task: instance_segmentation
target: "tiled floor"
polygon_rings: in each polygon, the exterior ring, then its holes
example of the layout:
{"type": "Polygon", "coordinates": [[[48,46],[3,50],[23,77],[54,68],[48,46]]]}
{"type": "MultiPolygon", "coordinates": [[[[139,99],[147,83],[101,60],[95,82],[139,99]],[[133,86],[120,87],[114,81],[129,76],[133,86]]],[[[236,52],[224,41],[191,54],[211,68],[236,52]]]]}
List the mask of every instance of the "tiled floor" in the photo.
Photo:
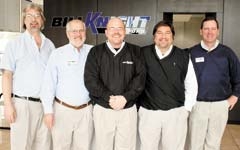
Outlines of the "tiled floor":
{"type": "Polygon", "coordinates": [[[10,149],[9,138],[10,140],[9,130],[0,130],[0,150],[10,150],[10,149]]]}
{"type": "Polygon", "coordinates": [[[240,150],[240,125],[227,125],[223,138],[221,148],[221,150],[240,150]]]}
{"type": "MultiPolygon", "coordinates": [[[[225,131],[224,136],[222,141],[221,150],[240,150],[240,125],[227,125],[227,127],[225,131]]],[[[10,150],[9,139],[9,130],[0,130],[0,150],[10,150]]]]}

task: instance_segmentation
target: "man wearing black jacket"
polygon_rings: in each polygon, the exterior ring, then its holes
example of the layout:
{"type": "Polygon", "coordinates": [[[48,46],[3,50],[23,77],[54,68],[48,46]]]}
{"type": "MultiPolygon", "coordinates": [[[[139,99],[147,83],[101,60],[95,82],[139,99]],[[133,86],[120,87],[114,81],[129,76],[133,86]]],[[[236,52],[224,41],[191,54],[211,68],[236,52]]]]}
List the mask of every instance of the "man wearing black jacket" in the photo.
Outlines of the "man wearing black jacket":
{"type": "Polygon", "coordinates": [[[139,121],[140,150],[144,150],[166,150],[183,150],[185,142],[187,130],[187,121],[188,113],[196,102],[197,88],[197,82],[192,63],[187,52],[173,45],[174,34],[175,34],[174,28],[171,23],[165,21],[161,21],[156,24],[153,30],[154,44],[143,47],[142,50],[145,60],[146,72],[146,83],[145,88],[140,98],[139,121]]]}
{"type": "Polygon", "coordinates": [[[85,80],[85,84],[90,93],[90,97],[94,104],[93,116],[94,120],[96,141],[96,146],[98,150],[112,150],[116,149],[135,150],[136,144],[137,120],[136,99],[143,90],[145,82],[145,70],[139,47],[124,41],[125,35],[125,28],[124,24],[120,18],[111,18],[108,23],[105,32],[107,39],[107,41],[92,48],[88,56],[85,67],[85,72],[84,76],[85,80]]]}

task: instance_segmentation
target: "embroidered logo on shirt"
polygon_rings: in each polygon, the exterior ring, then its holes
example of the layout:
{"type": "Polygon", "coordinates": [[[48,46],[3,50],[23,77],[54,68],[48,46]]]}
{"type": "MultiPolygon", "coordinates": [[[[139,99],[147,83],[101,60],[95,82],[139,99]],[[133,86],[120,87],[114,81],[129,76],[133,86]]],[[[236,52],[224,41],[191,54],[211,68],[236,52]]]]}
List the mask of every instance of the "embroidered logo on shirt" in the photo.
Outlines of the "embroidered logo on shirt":
{"type": "Polygon", "coordinates": [[[195,59],[196,64],[197,63],[202,62],[204,62],[204,57],[198,57],[196,58],[195,59]]]}
{"type": "Polygon", "coordinates": [[[124,61],[121,63],[126,64],[133,64],[133,62],[131,61],[124,61]]]}

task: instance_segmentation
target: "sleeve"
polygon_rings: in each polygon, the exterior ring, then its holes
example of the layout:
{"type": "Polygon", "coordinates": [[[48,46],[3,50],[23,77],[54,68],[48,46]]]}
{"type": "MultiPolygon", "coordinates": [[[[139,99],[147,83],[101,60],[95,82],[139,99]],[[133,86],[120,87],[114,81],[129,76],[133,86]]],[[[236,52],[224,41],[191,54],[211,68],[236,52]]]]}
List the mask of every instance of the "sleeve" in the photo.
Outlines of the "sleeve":
{"type": "Polygon", "coordinates": [[[8,71],[14,72],[16,65],[16,61],[14,53],[15,48],[15,44],[12,42],[14,41],[10,42],[6,45],[5,52],[4,52],[2,57],[1,59],[1,63],[0,67],[1,71],[6,70],[10,70],[8,71]]]}
{"type": "Polygon", "coordinates": [[[86,61],[84,75],[84,79],[85,85],[89,92],[91,97],[95,97],[100,101],[104,101],[109,102],[109,97],[114,94],[105,86],[104,85],[100,77],[100,69],[97,61],[97,57],[95,54],[96,49],[94,48],[92,48],[89,53],[86,61]]]}
{"type": "Polygon", "coordinates": [[[45,72],[43,81],[40,93],[40,96],[44,110],[45,115],[46,114],[49,113],[53,113],[53,103],[56,93],[56,88],[58,79],[57,70],[57,61],[56,56],[53,51],[48,61],[47,66],[45,72]]]}
{"type": "Polygon", "coordinates": [[[232,87],[232,95],[237,96],[239,99],[240,95],[240,63],[238,58],[234,52],[232,50],[231,57],[229,60],[230,62],[230,80],[232,87]]]}
{"type": "Polygon", "coordinates": [[[145,86],[146,72],[144,63],[144,59],[143,55],[140,50],[140,48],[139,47],[138,52],[139,52],[135,58],[135,74],[132,79],[128,86],[126,91],[123,95],[127,101],[131,101],[136,100],[136,99],[142,92],[145,86]]]}
{"type": "Polygon", "coordinates": [[[188,69],[185,80],[184,79],[185,91],[185,105],[184,103],[185,108],[189,111],[191,111],[191,110],[193,106],[196,102],[198,89],[198,86],[196,77],[193,66],[191,59],[190,58],[188,65],[188,69]]]}

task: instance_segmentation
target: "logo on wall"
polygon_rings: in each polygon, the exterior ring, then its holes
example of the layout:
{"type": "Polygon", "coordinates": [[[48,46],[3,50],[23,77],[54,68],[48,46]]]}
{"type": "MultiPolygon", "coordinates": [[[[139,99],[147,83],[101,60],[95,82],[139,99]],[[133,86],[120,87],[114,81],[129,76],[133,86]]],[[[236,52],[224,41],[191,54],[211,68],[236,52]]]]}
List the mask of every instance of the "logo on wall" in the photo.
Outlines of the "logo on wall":
{"type": "MultiPolygon", "coordinates": [[[[126,28],[126,33],[129,34],[146,34],[147,32],[147,25],[151,18],[150,16],[117,16],[122,19],[125,24],[126,28]]],[[[85,24],[88,29],[89,27],[93,34],[98,34],[105,33],[106,26],[109,20],[113,17],[116,17],[114,16],[102,16],[102,12],[88,12],[85,19],[85,24]]],[[[83,17],[79,16],[77,17],[69,16],[65,16],[63,17],[53,17],[52,22],[52,27],[65,27],[68,21],[75,19],[78,19],[83,20],[83,17]]]]}

